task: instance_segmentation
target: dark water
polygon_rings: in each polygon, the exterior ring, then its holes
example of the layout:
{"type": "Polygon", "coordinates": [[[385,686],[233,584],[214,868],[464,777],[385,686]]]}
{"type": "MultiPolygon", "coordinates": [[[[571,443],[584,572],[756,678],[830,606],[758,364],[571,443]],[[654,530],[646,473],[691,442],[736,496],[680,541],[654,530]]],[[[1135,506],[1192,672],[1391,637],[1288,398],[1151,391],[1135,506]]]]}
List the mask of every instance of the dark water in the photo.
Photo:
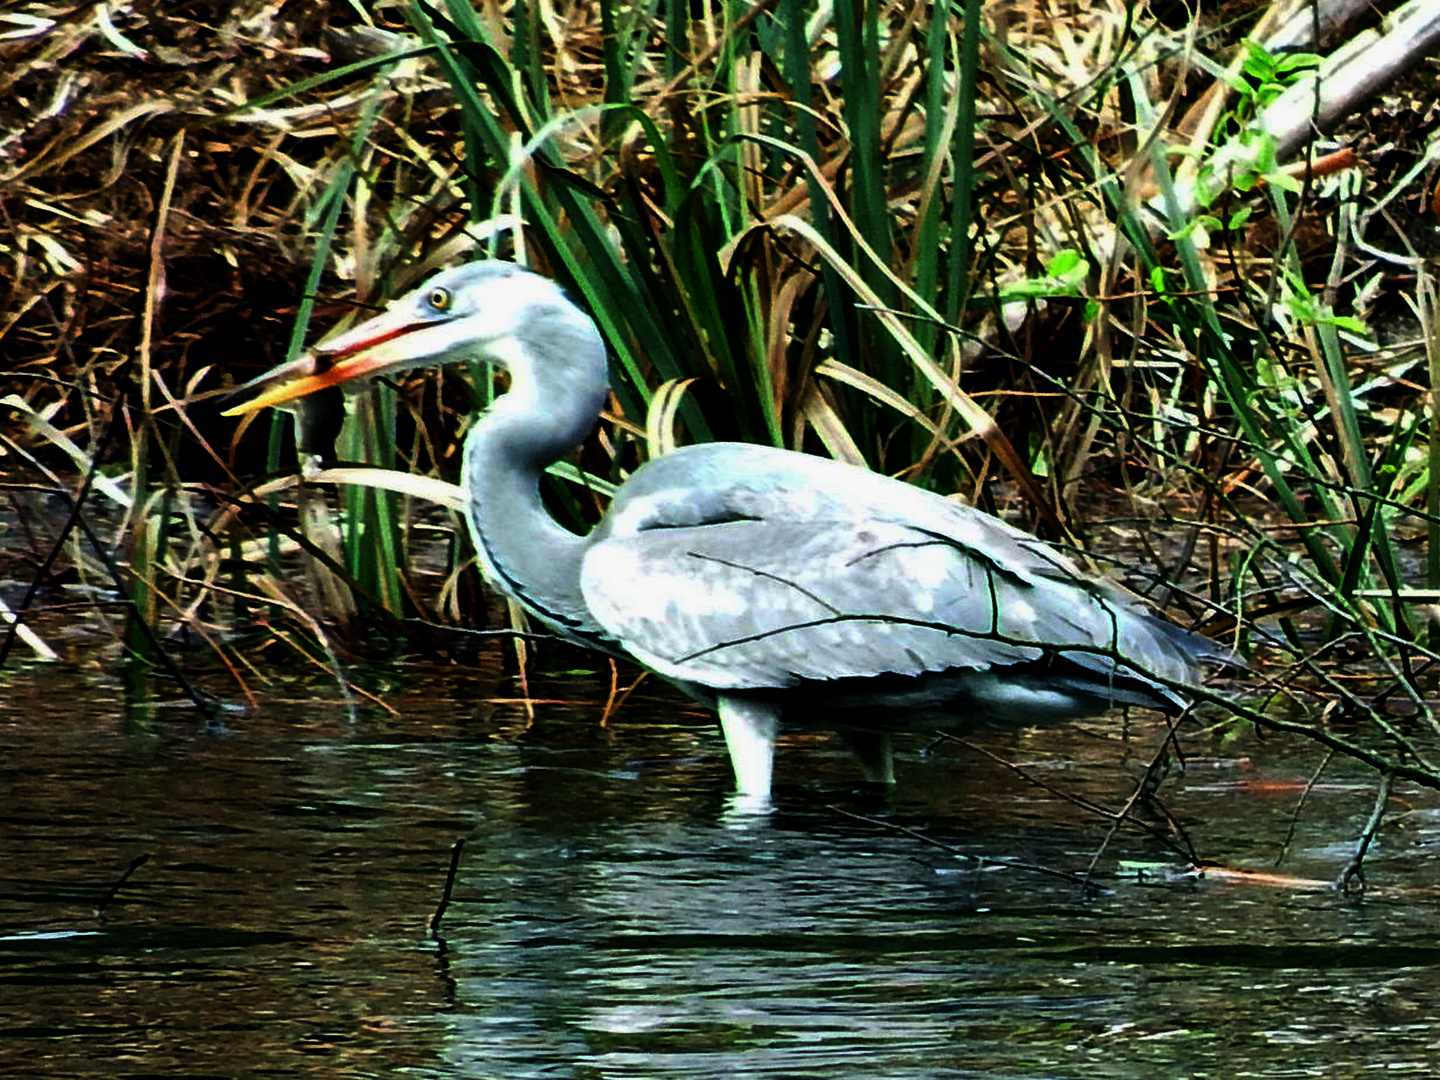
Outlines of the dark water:
{"type": "MultiPolygon", "coordinates": [[[[858,789],[848,759],[823,737],[794,738],[781,750],[776,812],[766,821],[726,814],[727,768],[716,737],[685,704],[656,691],[601,728],[590,682],[546,683],[532,724],[500,679],[403,671],[375,689],[395,710],[347,711],[331,687],[269,688],[264,709],[209,728],[184,707],[128,708],[102,677],[59,668],[9,678],[0,717],[0,1075],[45,1077],[232,1076],[390,1077],[1348,1077],[1432,1075],[1440,1058],[1440,902],[1435,887],[1438,804],[1430,794],[1397,787],[1361,899],[1285,883],[1139,878],[1135,864],[1172,861],[1154,840],[1124,832],[1101,858],[1101,894],[1037,873],[973,863],[844,811],[914,828],[965,853],[1083,873],[1107,825],[961,747],[902,761],[900,791],[888,798],[858,789]],[[442,941],[427,934],[454,840],[468,838],[442,941]],[[95,909],[131,859],[149,855],[100,918],[95,909]]],[[[1190,769],[1163,790],[1204,856],[1235,865],[1271,867],[1318,754],[1304,744],[1195,736],[1190,769]]],[[[1111,721],[982,741],[1049,783],[1113,807],[1122,802],[1160,737],[1154,726],[1111,721]]],[[[1308,799],[1278,874],[1321,881],[1335,877],[1374,801],[1364,776],[1334,765],[1308,799]]]]}

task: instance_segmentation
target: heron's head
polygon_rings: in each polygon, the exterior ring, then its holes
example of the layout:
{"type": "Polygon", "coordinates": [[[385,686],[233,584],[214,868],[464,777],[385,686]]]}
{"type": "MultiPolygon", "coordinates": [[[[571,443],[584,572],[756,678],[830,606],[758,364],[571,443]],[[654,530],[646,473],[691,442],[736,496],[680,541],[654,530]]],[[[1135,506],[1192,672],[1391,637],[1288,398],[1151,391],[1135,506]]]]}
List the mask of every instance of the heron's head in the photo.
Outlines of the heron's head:
{"type": "Polygon", "coordinates": [[[533,368],[542,362],[555,369],[543,377],[547,383],[559,379],[604,384],[604,347],[594,326],[551,280],[506,261],[490,260],[470,263],[435,275],[420,287],[392,302],[383,312],[247,385],[269,387],[225,415],[241,415],[272,406],[285,406],[318,391],[337,386],[350,386],[372,377],[470,359],[492,361],[510,370],[517,380],[532,381],[533,368]]]}

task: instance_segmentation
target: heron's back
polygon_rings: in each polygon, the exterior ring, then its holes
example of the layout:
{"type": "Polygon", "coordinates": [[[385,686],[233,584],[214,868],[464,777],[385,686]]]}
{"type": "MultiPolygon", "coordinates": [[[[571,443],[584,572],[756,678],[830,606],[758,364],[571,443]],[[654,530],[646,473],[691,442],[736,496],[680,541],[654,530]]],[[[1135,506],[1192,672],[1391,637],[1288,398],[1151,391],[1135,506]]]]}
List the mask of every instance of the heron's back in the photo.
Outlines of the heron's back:
{"type": "Polygon", "coordinates": [[[1212,644],[1151,613],[1136,596],[1086,575],[1056,550],[988,515],[920,489],[835,461],[745,444],[708,444],[659,458],[636,473],[589,546],[582,568],[582,590],[595,618],[644,664],[696,692],[775,694],[824,712],[887,708],[927,726],[935,710],[990,720],[1022,711],[1037,720],[1085,715],[1123,702],[1173,708],[1184,701],[1176,686],[1198,682],[1198,660],[1217,651],[1212,644]]]}

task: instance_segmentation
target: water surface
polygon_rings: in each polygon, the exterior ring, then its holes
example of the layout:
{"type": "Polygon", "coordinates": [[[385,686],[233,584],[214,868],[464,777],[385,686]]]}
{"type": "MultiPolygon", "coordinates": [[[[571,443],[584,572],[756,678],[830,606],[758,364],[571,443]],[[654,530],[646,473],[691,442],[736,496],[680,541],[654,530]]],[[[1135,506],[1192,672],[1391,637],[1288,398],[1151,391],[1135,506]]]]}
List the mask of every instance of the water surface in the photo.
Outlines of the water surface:
{"type": "MultiPolygon", "coordinates": [[[[117,686],[93,671],[51,668],[10,679],[0,714],[0,1072],[7,1076],[824,1077],[1254,1077],[1431,1075],[1440,1055],[1440,909],[1435,892],[1436,799],[1398,787],[1360,898],[1327,889],[1373,806],[1365,775],[1333,764],[1308,799],[1276,869],[1297,799],[1320,757],[1303,742],[1189,739],[1190,767],[1162,790],[1205,858],[1286,875],[1275,884],[1164,875],[1171,853],[1138,831],[1120,833],[1099,860],[1098,891],[1037,873],[966,860],[882,824],[903,825],[974,858],[1023,861],[1082,876],[1107,835],[1107,824],[964,748],[909,746],[893,796],[865,789],[839,747],[820,735],[791,738],[780,750],[775,814],[757,821],[727,813],[728,770],[715,732],[689,705],[661,690],[637,696],[605,727],[594,679],[541,682],[533,723],[499,675],[420,669],[394,671],[373,687],[392,708],[349,712],[331,686],[273,687],[260,710],[208,725],[184,707],[126,708],[117,686]],[[427,933],[455,840],[468,840],[440,937],[427,933]],[[103,913],[95,910],[132,858],[149,855],[103,913]]],[[[1161,737],[1155,724],[1110,718],[1078,726],[977,740],[1050,784],[1112,807],[1124,802],[1161,737]]]]}

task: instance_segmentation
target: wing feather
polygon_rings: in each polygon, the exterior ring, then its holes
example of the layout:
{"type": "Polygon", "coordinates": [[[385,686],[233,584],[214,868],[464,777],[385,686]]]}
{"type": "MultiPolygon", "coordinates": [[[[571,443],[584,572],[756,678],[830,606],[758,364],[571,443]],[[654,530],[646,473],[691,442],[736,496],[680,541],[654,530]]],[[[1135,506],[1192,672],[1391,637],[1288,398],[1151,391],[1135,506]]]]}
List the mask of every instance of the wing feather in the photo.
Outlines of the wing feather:
{"type": "Polygon", "coordinates": [[[839,520],[775,523],[751,520],[608,537],[590,548],[582,568],[581,588],[596,620],[642,660],[667,676],[721,688],[791,686],[803,681],[961,670],[983,670],[1038,660],[1047,646],[1104,647],[1114,639],[1119,622],[1099,599],[1072,586],[1060,597],[1058,585],[1012,575],[956,545],[895,524],[839,520]]]}
{"type": "Polygon", "coordinates": [[[1099,675],[1115,672],[1115,651],[1131,659],[1128,674],[1150,671],[1188,682],[1196,669],[1184,632],[1148,613],[1135,597],[1083,574],[1056,550],[996,519],[917,488],[835,462],[736,444],[713,444],[661,458],[639,471],[625,487],[627,495],[593,537],[580,571],[585,602],[599,623],[636,657],[667,677],[721,689],[790,687],[806,681],[995,670],[1059,655],[1099,675]]]}

